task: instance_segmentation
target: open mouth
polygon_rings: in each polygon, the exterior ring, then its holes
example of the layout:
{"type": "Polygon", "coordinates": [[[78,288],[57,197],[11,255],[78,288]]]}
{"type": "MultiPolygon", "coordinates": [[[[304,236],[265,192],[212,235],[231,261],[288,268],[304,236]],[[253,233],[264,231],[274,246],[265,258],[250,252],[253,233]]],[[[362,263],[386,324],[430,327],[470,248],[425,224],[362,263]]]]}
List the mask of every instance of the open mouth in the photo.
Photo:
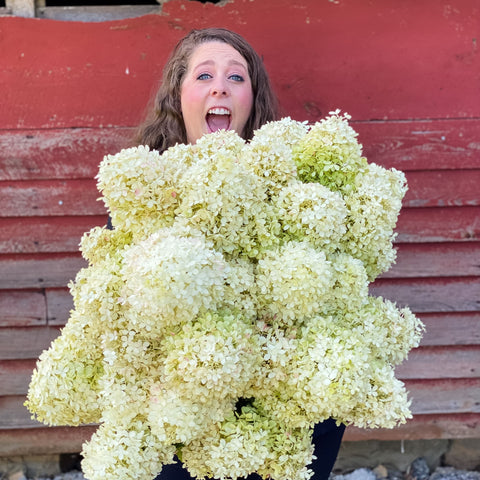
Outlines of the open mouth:
{"type": "Polygon", "coordinates": [[[208,110],[206,117],[206,122],[210,133],[215,132],[222,129],[225,130],[229,130],[231,123],[231,113],[228,109],[224,108],[217,108],[219,107],[208,110]]]}

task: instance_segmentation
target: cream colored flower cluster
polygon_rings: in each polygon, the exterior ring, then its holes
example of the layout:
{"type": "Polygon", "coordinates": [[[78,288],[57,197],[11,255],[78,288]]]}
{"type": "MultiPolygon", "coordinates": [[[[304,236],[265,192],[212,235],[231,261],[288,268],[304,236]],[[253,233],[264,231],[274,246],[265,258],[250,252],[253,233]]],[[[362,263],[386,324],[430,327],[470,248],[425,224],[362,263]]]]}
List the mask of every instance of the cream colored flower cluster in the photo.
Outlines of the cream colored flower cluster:
{"type": "Polygon", "coordinates": [[[89,264],[70,285],[75,307],[60,337],[41,356],[31,382],[26,404],[41,422],[54,425],[101,424],[84,449],[83,473],[91,480],[152,478],[177,455],[193,476],[236,479],[255,471],[265,478],[296,480],[309,479],[312,454],[312,425],[333,416],[337,421],[364,427],[392,427],[411,416],[405,388],[394,376],[394,369],[419,342],[423,326],[409,310],[368,294],[368,284],[394,262],[393,231],[406,189],[404,174],[367,163],[346,115],[333,114],[312,126],[286,118],[263,126],[248,143],[233,132],[222,131],[202,137],[195,145],[178,145],[161,154],[141,145],[104,158],[97,181],[115,229],[95,227],[82,238],[81,251],[89,264]]]}

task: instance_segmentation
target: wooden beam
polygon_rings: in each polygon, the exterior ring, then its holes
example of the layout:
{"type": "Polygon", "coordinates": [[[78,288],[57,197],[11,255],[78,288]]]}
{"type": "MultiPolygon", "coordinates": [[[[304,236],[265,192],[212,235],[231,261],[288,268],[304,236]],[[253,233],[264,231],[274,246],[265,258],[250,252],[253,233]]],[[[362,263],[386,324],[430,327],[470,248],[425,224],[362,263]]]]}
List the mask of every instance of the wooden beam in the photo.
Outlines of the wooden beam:
{"type": "Polygon", "coordinates": [[[476,379],[480,378],[480,345],[457,347],[452,346],[438,347],[422,347],[414,349],[410,352],[407,360],[396,368],[396,374],[401,380],[434,379],[476,379]]]}
{"type": "MultiPolygon", "coordinates": [[[[0,183],[0,196],[4,206],[0,213],[2,217],[56,216],[67,215],[102,215],[106,213],[104,203],[99,199],[101,195],[98,190],[95,179],[56,180],[46,180],[6,181],[0,183]]],[[[478,186],[480,182],[480,170],[468,170],[409,172],[407,176],[410,187],[404,202],[405,207],[417,207],[476,206],[480,205],[480,198],[478,194],[478,186]],[[460,191],[457,185],[462,185],[460,191]]]]}
{"type": "Polygon", "coordinates": [[[104,204],[99,198],[100,194],[96,186],[96,181],[92,179],[80,179],[78,180],[52,180],[30,181],[0,182],[0,197],[5,203],[5,207],[0,215],[4,217],[54,216],[73,215],[106,215],[106,210],[104,204]]]}
{"type": "MultiPolygon", "coordinates": [[[[422,415],[416,416],[405,424],[392,429],[361,429],[351,426],[347,427],[344,438],[345,442],[373,440],[391,441],[430,439],[480,438],[480,414],[463,414],[461,415],[422,415]]],[[[78,427],[43,427],[23,429],[19,428],[0,431],[0,456],[37,455],[69,453],[79,453],[82,449],[82,444],[89,439],[98,427],[92,426],[82,426],[78,427]]]]}
{"type": "MultiPolygon", "coordinates": [[[[46,301],[44,293],[40,291],[22,290],[0,290],[0,327],[22,327],[46,325],[46,301]]],[[[4,271],[2,267],[2,277],[4,271]]]]}
{"type": "Polygon", "coordinates": [[[43,327],[36,327],[0,328],[0,360],[29,359],[37,359],[43,350],[47,349],[51,343],[59,334],[59,328],[52,326],[47,326],[43,327]]]}
{"type": "Polygon", "coordinates": [[[144,107],[157,87],[165,60],[178,39],[191,29],[220,24],[238,31],[248,39],[264,59],[285,113],[297,119],[315,121],[337,107],[345,109],[357,120],[478,118],[479,99],[477,87],[480,58],[476,55],[478,28],[470,19],[475,18],[477,3],[471,0],[454,16],[447,17],[440,2],[389,2],[349,5],[343,16],[332,2],[303,1],[301,10],[295,2],[264,0],[260,2],[225,2],[221,7],[189,1],[165,2],[161,14],[121,20],[112,28],[111,22],[77,22],[73,29],[72,22],[22,23],[18,17],[7,23],[2,47],[3,63],[9,65],[8,83],[15,91],[9,91],[8,106],[0,120],[0,129],[17,128],[19,118],[25,128],[97,127],[101,125],[137,125],[143,116],[144,107]],[[264,19],[273,15],[275,20],[266,25],[264,19]],[[58,38],[63,39],[63,49],[58,49],[58,38]],[[399,22],[398,18],[406,18],[409,22],[399,22]],[[424,29],[428,22],[428,40],[424,29]],[[98,49],[99,44],[112,46],[98,49]]]}
{"type": "Polygon", "coordinates": [[[433,208],[404,208],[400,213],[396,229],[398,236],[396,240],[400,243],[424,243],[456,241],[476,241],[480,236],[480,225],[478,221],[480,217],[480,206],[462,206],[464,207],[433,208]]]}
{"type": "Polygon", "coordinates": [[[94,178],[98,171],[99,164],[105,154],[113,154],[126,147],[131,145],[134,129],[125,127],[123,128],[107,128],[85,129],[81,128],[67,129],[25,130],[19,129],[8,131],[0,131],[0,180],[4,181],[13,180],[40,180],[94,178]]]}
{"type": "Polygon", "coordinates": [[[55,326],[63,326],[68,320],[72,308],[73,310],[73,299],[70,293],[67,289],[46,289],[47,315],[47,320],[49,325],[55,326]]]}
{"type": "Polygon", "coordinates": [[[0,431],[0,456],[39,455],[67,453],[78,453],[81,451],[83,442],[89,439],[96,429],[96,426],[82,426],[80,427],[48,427],[4,430],[0,431]]]}
{"type": "Polygon", "coordinates": [[[480,128],[480,119],[443,119],[441,120],[427,120],[352,122],[353,128],[359,133],[358,140],[363,145],[364,153],[367,159],[388,168],[396,168],[403,171],[421,170],[458,169],[478,168],[478,132],[480,128]]]}
{"type": "Polygon", "coordinates": [[[95,226],[104,226],[107,220],[107,216],[66,216],[64,217],[28,217],[19,222],[18,218],[0,218],[0,253],[58,253],[62,252],[75,253],[79,252],[79,245],[82,235],[95,226]]]}
{"type": "Polygon", "coordinates": [[[10,10],[13,15],[20,17],[32,18],[35,17],[35,0],[6,0],[6,7],[10,10]]]}
{"type": "MultiPolygon", "coordinates": [[[[113,6],[99,6],[57,7],[45,7],[37,9],[37,16],[40,18],[45,18],[63,21],[90,22],[102,22],[118,20],[151,14],[156,14],[161,12],[161,5],[117,5],[113,6]]],[[[159,4],[168,0],[157,0],[159,4]]]]}
{"type": "Polygon", "coordinates": [[[27,394],[30,381],[36,363],[36,359],[28,359],[26,360],[4,360],[0,361],[0,396],[5,396],[20,395],[24,396],[27,394]]]}
{"type": "Polygon", "coordinates": [[[480,277],[424,278],[405,278],[397,279],[387,278],[377,279],[370,287],[370,293],[375,296],[380,296],[395,302],[401,307],[407,306],[413,311],[417,313],[464,312],[480,312],[480,298],[477,294],[480,290],[480,277]]]}
{"type": "MultiPolygon", "coordinates": [[[[129,127],[110,128],[104,127],[98,128],[75,128],[35,130],[0,130],[0,181],[17,180],[67,179],[92,178],[98,173],[98,166],[104,155],[113,154],[124,148],[132,145],[135,128],[129,127]]],[[[417,170],[432,171],[458,169],[478,169],[478,137],[477,133],[480,129],[480,119],[458,119],[451,120],[394,122],[367,122],[353,123],[353,127],[360,132],[359,139],[364,148],[364,153],[369,161],[377,163],[387,168],[395,167],[408,173],[417,170]]]]}
{"type": "MultiPolygon", "coordinates": [[[[77,254],[53,255],[44,255],[39,257],[25,256],[15,256],[8,258],[2,258],[0,255],[0,264],[2,275],[0,278],[0,290],[4,288],[7,289],[13,286],[17,289],[34,288],[42,288],[63,287],[67,286],[70,281],[75,279],[76,273],[88,264],[78,252],[77,254]]],[[[2,298],[0,291],[0,299],[2,298]]]]}
{"type": "Polygon", "coordinates": [[[480,242],[475,242],[450,242],[428,243],[406,243],[396,244],[397,254],[397,259],[393,266],[386,272],[380,278],[403,278],[473,276],[480,276],[480,262],[477,261],[480,257],[480,242]]]}
{"type": "Polygon", "coordinates": [[[422,339],[421,346],[476,345],[480,345],[480,312],[445,312],[443,313],[429,313],[419,314],[420,319],[424,322],[426,330],[422,339]]]}
{"type": "Polygon", "coordinates": [[[480,414],[459,414],[457,415],[419,415],[408,421],[404,424],[392,429],[360,429],[356,427],[347,427],[344,438],[345,441],[384,440],[388,441],[395,440],[443,439],[468,438],[480,438],[480,414]]]}

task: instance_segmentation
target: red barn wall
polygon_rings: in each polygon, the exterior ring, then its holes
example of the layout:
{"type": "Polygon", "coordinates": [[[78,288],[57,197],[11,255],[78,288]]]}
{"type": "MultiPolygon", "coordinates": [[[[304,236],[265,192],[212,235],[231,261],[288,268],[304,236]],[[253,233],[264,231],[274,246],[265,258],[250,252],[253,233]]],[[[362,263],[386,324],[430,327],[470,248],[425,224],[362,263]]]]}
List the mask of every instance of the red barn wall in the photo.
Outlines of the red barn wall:
{"type": "Polygon", "coordinates": [[[372,286],[372,292],[411,307],[424,321],[428,329],[421,345],[397,371],[411,392],[414,419],[397,429],[365,431],[349,427],[346,439],[416,439],[480,437],[480,124],[480,59],[479,55],[480,7],[476,0],[401,2],[394,0],[232,0],[220,6],[183,0],[170,0],[155,15],[115,21],[88,23],[6,17],[0,18],[0,455],[76,452],[93,428],[47,428],[32,420],[23,405],[32,369],[40,352],[47,347],[67,319],[71,301],[66,286],[84,264],[77,250],[81,235],[95,225],[105,224],[106,216],[93,180],[104,153],[114,153],[127,144],[135,126],[142,120],[146,104],[158,86],[162,66],[175,42],[192,28],[223,26],[243,34],[264,58],[285,115],[301,120],[316,121],[338,107],[350,114],[368,160],[405,171],[410,186],[398,224],[398,264],[372,286]]]}

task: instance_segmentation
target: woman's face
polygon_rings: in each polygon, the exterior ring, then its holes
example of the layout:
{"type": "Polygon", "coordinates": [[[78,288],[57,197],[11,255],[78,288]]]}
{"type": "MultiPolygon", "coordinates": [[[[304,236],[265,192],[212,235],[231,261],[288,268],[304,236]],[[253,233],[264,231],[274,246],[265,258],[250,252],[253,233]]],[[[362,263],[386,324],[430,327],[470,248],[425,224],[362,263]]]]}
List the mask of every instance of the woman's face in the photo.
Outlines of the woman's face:
{"type": "Polygon", "coordinates": [[[204,134],[211,133],[220,129],[233,130],[242,136],[246,124],[252,110],[253,102],[253,93],[247,63],[243,56],[230,45],[219,41],[211,41],[199,45],[193,52],[189,61],[188,68],[181,86],[181,108],[187,135],[187,141],[193,144],[204,134]]]}

